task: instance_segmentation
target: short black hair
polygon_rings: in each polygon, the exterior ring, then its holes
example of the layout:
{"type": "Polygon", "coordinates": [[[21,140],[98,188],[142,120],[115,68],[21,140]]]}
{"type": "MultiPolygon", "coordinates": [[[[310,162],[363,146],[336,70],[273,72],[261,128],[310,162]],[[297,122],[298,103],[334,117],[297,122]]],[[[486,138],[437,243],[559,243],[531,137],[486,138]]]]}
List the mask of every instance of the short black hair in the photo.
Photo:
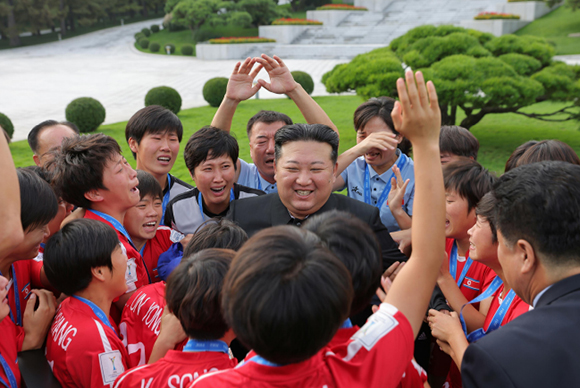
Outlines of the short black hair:
{"type": "Polygon", "coordinates": [[[520,239],[527,240],[538,253],[546,260],[545,264],[555,267],[580,266],[580,166],[560,161],[547,161],[534,163],[518,167],[501,176],[492,192],[495,202],[495,219],[497,228],[508,244],[512,246],[520,239]]]}
{"type": "MultiPolygon", "coordinates": [[[[175,132],[180,143],[183,135],[183,127],[179,118],[170,110],[158,105],[152,105],[139,110],[132,116],[128,122],[125,131],[127,143],[131,137],[139,144],[144,136],[149,133],[154,134],[163,134],[167,132],[175,132]]],[[[134,159],[137,153],[132,152],[134,159]]]]}
{"type": "Polygon", "coordinates": [[[59,200],[62,196],[57,187],[53,183],[54,178],[53,176],[53,172],[48,170],[44,167],[41,167],[36,165],[33,165],[22,168],[22,170],[29,171],[37,175],[42,179],[48,183],[54,191],[59,200]]]}
{"type": "Polygon", "coordinates": [[[149,173],[145,171],[141,170],[136,170],[139,183],[137,187],[139,190],[140,196],[140,200],[143,200],[144,197],[150,195],[153,199],[158,198],[163,198],[163,191],[158,181],[149,173]]]}
{"type": "Polygon", "coordinates": [[[285,126],[276,132],[275,137],[275,158],[277,162],[282,154],[281,149],[284,144],[299,141],[312,141],[329,144],[332,149],[330,157],[333,163],[336,163],[338,155],[339,138],[337,133],[328,126],[323,124],[294,124],[285,126]]]}
{"type": "Polygon", "coordinates": [[[167,281],[166,290],[166,299],[168,308],[179,320],[186,334],[192,338],[204,340],[214,340],[222,338],[229,328],[224,320],[221,310],[221,292],[224,278],[235,254],[233,250],[219,249],[206,249],[183,259],[180,265],[172,272],[167,281]]]}
{"type": "Polygon", "coordinates": [[[214,248],[231,249],[237,252],[248,239],[248,235],[240,226],[229,220],[223,218],[219,219],[211,219],[202,224],[196,231],[184,250],[184,258],[208,248],[214,248]]]}
{"type": "Polygon", "coordinates": [[[467,200],[468,204],[468,212],[475,208],[483,196],[491,190],[497,178],[475,160],[463,157],[458,160],[447,164],[443,168],[445,190],[454,190],[458,195],[467,200]]]}
{"type": "Polygon", "coordinates": [[[468,130],[462,127],[453,125],[445,125],[441,127],[440,136],[440,152],[444,154],[444,152],[477,160],[479,145],[478,139],[468,130]]]}
{"type": "Polygon", "coordinates": [[[84,196],[88,191],[99,189],[107,189],[103,183],[103,173],[107,163],[117,154],[121,154],[121,149],[115,139],[101,133],[85,135],[74,138],[67,138],[63,142],[60,150],[54,152],[55,158],[48,164],[47,168],[53,171],[55,185],[65,201],[76,206],[91,209],[91,202],[84,196]]]}
{"type": "Polygon", "coordinates": [[[40,133],[44,128],[57,125],[63,125],[68,127],[72,129],[76,134],[81,134],[78,128],[75,124],[68,121],[45,120],[32,128],[28,135],[28,143],[32,151],[35,153],[38,151],[38,137],[40,133]]]}
{"type": "Polygon", "coordinates": [[[58,199],[53,189],[47,182],[34,172],[26,169],[18,168],[17,173],[20,190],[21,223],[24,231],[32,230],[40,226],[46,225],[58,214],[58,199]]]}
{"type": "Polygon", "coordinates": [[[355,315],[367,307],[380,284],[381,276],[383,272],[380,246],[375,234],[368,224],[349,213],[343,211],[334,210],[310,217],[302,227],[316,234],[345,266],[350,273],[352,280],[354,295],[350,311],[350,316],[355,315]]]}
{"type": "Polygon", "coordinates": [[[113,271],[112,256],[115,249],[121,249],[118,237],[114,229],[105,223],[90,219],[76,219],[67,224],[50,238],[46,245],[44,253],[44,266],[47,277],[53,287],[67,295],[72,295],[87,288],[92,280],[92,268],[101,267],[106,267],[113,271]]]}
{"type": "Polygon", "coordinates": [[[492,242],[495,243],[498,241],[497,236],[497,229],[496,229],[494,216],[495,212],[495,201],[492,192],[487,192],[482,198],[477,205],[476,210],[476,215],[481,217],[485,219],[489,226],[492,233],[492,242]]]}
{"type": "Polygon", "coordinates": [[[239,146],[237,140],[227,132],[223,131],[218,128],[210,126],[204,126],[190,137],[186,145],[184,152],[184,157],[186,166],[192,175],[194,174],[194,169],[206,160],[213,159],[225,155],[229,156],[232,160],[235,170],[239,154],[239,146]]]}
{"type": "Polygon", "coordinates": [[[507,172],[516,167],[517,167],[519,160],[526,151],[531,147],[539,142],[535,140],[531,140],[522,144],[515,149],[506,162],[504,171],[507,172]]]}
{"type": "Polygon", "coordinates": [[[517,163],[517,166],[543,161],[562,161],[578,165],[580,165],[580,159],[574,150],[567,144],[558,140],[542,140],[533,145],[526,150],[519,159],[517,163]]]}
{"type": "Polygon", "coordinates": [[[241,343],[269,361],[280,364],[301,362],[311,357],[330,341],[340,326],[348,316],[352,299],[352,282],[347,269],[320,241],[313,233],[293,226],[285,225],[262,230],[249,239],[236,255],[226,276],[222,293],[222,306],[225,320],[234,331],[241,343]]]}
{"type": "Polygon", "coordinates": [[[294,123],[291,118],[285,114],[275,111],[261,110],[253,116],[247,123],[247,134],[250,138],[252,128],[255,124],[259,122],[263,122],[269,124],[276,122],[284,122],[286,126],[294,123]]]}

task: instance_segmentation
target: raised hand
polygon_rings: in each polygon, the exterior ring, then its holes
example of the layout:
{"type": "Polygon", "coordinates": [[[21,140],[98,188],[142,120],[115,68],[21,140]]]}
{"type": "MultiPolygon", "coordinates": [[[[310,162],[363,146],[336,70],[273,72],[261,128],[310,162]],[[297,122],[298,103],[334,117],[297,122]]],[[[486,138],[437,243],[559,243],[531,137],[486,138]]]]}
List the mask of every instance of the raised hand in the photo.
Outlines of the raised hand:
{"type": "Polygon", "coordinates": [[[268,73],[270,78],[270,83],[262,79],[258,79],[259,85],[264,88],[273,93],[280,94],[286,94],[295,90],[298,85],[298,83],[294,80],[290,71],[281,59],[275,55],[272,58],[264,54],[253,59],[260,64],[268,73]]]}
{"type": "Polygon", "coordinates": [[[404,196],[408,185],[410,181],[410,178],[404,181],[401,174],[400,169],[395,165],[393,165],[392,170],[395,176],[396,177],[391,178],[391,189],[388,196],[388,205],[392,213],[402,209],[404,196]]]}
{"type": "Polygon", "coordinates": [[[56,310],[56,299],[52,292],[45,290],[32,290],[23,315],[23,326],[25,334],[22,350],[41,349],[49,329],[56,310]],[[37,299],[39,304],[35,310],[35,306],[37,299]]]}
{"type": "Polygon", "coordinates": [[[226,98],[239,102],[250,98],[256,94],[260,88],[260,84],[253,85],[254,79],[262,68],[261,63],[254,67],[256,63],[255,59],[248,58],[242,62],[238,62],[235,66],[234,70],[228,81],[226,93],[226,98]]]}
{"type": "Polygon", "coordinates": [[[394,133],[388,132],[374,132],[369,135],[366,138],[356,145],[357,150],[357,154],[360,156],[364,155],[374,148],[383,151],[396,149],[398,142],[394,133]]]}

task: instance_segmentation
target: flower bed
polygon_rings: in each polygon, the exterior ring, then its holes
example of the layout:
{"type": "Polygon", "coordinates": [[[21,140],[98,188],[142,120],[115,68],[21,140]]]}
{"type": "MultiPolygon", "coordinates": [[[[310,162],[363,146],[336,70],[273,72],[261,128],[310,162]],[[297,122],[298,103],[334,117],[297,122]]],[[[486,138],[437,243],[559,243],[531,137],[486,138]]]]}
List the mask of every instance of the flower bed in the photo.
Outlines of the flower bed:
{"type": "Polygon", "coordinates": [[[348,4],[326,4],[324,5],[316,8],[316,10],[338,10],[357,11],[365,11],[369,10],[365,7],[356,6],[348,4]]]}
{"type": "Polygon", "coordinates": [[[324,23],[323,22],[316,20],[307,19],[295,18],[280,18],[282,19],[277,19],[272,22],[272,25],[321,25],[324,23]]]}
{"type": "Polygon", "coordinates": [[[262,43],[275,42],[275,40],[266,38],[258,37],[221,37],[223,38],[210,39],[209,42],[211,44],[231,44],[252,43],[262,43]]]}
{"type": "Polygon", "coordinates": [[[519,15],[505,13],[491,12],[483,12],[478,14],[478,15],[474,17],[474,20],[487,20],[506,19],[520,19],[519,15]]]}

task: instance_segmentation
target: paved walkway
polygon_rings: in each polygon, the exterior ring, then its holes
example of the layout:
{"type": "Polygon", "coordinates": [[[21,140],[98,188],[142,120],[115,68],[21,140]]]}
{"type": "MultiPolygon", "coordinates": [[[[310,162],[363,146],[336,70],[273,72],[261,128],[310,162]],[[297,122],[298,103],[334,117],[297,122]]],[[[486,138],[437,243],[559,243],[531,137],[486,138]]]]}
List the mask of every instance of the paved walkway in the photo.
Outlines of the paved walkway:
{"type": "Polygon", "coordinates": [[[562,61],[570,65],[580,65],[580,55],[561,55],[559,56],[555,56],[554,59],[562,61]]]}
{"type": "MultiPolygon", "coordinates": [[[[202,87],[208,79],[219,76],[229,77],[236,61],[200,61],[195,58],[178,56],[168,57],[141,53],[133,47],[133,35],[143,28],[162,21],[151,20],[104,30],[54,43],[0,51],[0,111],[10,117],[15,126],[14,141],[25,139],[33,126],[46,119],[64,120],[64,111],[68,103],[78,97],[88,96],[96,98],[105,106],[107,114],[105,124],[128,120],[134,112],[143,107],[145,95],[150,88],[164,85],[173,87],[181,94],[183,101],[182,109],[207,105],[202,95],[202,87]]],[[[326,95],[325,87],[320,82],[322,75],[336,65],[348,60],[286,60],[289,69],[307,71],[315,80],[314,95],[326,95]]],[[[271,98],[280,97],[260,90],[260,98],[271,98]]],[[[260,77],[267,79],[265,71],[260,77]]]]}

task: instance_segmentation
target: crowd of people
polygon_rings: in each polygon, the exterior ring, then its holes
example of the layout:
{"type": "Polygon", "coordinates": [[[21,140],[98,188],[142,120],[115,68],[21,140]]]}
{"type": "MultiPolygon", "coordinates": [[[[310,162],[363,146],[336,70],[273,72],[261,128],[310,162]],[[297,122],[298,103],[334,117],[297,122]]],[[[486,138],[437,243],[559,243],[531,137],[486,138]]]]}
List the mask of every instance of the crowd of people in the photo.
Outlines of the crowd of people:
{"type": "Polygon", "coordinates": [[[171,174],[184,132],[178,116],[158,105],[141,109],[131,117],[124,132],[138,169],[131,168],[115,139],[103,134],[80,135],[74,123],[47,120],[34,127],[27,136],[35,166],[15,169],[6,140],[0,136],[0,215],[4,221],[0,241],[0,383],[8,388],[26,387],[18,362],[18,353],[41,348],[52,373],[62,387],[437,387],[561,387],[580,384],[575,327],[580,321],[580,159],[570,146],[555,140],[530,141],[518,147],[507,161],[504,175],[497,177],[477,162],[479,142],[466,128],[442,125],[435,85],[409,70],[397,83],[398,100],[388,97],[370,98],[352,114],[357,145],[339,155],[339,131],[328,116],[294,79],[281,58],[262,55],[236,64],[224,98],[210,125],[197,130],[187,141],[183,155],[192,180],[186,183],[171,174]],[[290,97],[307,123],[294,123],[284,112],[260,111],[246,124],[252,163],[239,158],[239,142],[229,133],[238,103],[253,96],[261,88],[290,97]],[[262,68],[270,80],[255,79],[262,68]]]}

